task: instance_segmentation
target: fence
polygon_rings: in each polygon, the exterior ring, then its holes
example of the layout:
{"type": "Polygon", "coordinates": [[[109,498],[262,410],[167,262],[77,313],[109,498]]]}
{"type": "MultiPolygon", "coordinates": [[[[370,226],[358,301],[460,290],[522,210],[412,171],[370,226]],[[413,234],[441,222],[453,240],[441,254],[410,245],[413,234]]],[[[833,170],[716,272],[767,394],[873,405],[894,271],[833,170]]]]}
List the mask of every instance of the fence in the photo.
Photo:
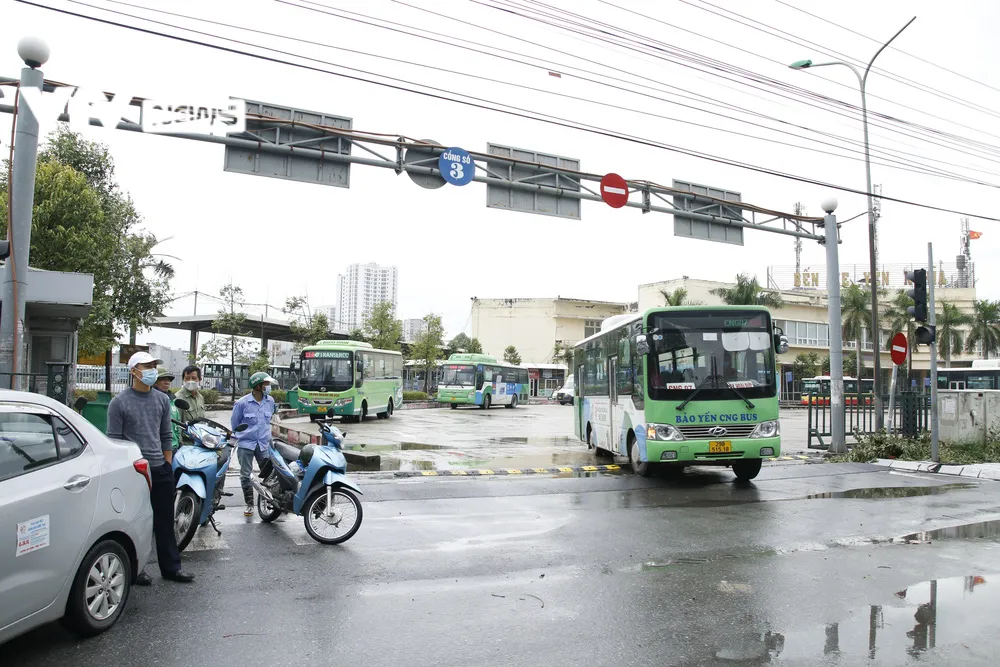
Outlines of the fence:
{"type": "Polygon", "coordinates": [[[45,395],[63,404],[67,404],[68,396],[68,380],[69,364],[63,363],[47,363],[48,368],[46,373],[15,373],[3,375],[3,386],[8,389],[12,389],[45,395]]]}
{"type": "MultiPolygon", "coordinates": [[[[892,417],[888,413],[888,397],[883,397],[883,413],[887,430],[913,436],[929,430],[931,395],[921,392],[902,392],[897,394],[892,417]]],[[[829,394],[808,394],[808,434],[807,447],[811,449],[827,449],[830,445],[823,439],[831,436],[831,410],[829,394]]],[[[845,395],[845,433],[848,438],[875,433],[875,409],[870,400],[870,395],[863,395],[852,400],[852,395],[845,395]]]]}
{"type": "MultiPolygon", "coordinates": [[[[106,389],[106,370],[104,366],[86,365],[78,365],[76,371],[76,390],[95,390],[102,391],[106,389]]],[[[129,373],[126,365],[114,365],[111,369],[111,391],[115,393],[123,391],[128,388],[128,379],[129,373]]]]}

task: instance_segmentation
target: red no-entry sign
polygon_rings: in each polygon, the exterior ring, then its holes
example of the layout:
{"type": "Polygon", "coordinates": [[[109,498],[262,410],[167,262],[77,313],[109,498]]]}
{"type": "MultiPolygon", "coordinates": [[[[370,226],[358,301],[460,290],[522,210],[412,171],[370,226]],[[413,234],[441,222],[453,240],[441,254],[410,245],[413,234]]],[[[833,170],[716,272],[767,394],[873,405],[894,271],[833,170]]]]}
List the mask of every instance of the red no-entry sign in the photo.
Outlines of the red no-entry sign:
{"type": "Polygon", "coordinates": [[[898,333],[892,338],[891,345],[891,358],[894,364],[901,365],[905,362],[908,350],[908,342],[906,336],[902,333],[898,333]]]}
{"type": "Polygon", "coordinates": [[[628,198],[628,186],[625,180],[617,174],[613,173],[609,173],[602,178],[600,184],[600,191],[602,199],[610,206],[614,208],[620,208],[626,205],[628,198]]]}

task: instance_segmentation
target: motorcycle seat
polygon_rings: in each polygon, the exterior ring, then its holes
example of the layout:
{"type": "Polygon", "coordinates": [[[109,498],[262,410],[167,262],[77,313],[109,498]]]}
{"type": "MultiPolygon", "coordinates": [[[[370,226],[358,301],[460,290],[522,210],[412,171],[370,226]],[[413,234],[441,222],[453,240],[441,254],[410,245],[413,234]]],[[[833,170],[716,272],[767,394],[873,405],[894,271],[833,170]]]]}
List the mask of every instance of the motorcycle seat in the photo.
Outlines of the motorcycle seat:
{"type": "Polygon", "coordinates": [[[298,460],[300,453],[300,449],[280,441],[275,441],[271,444],[274,448],[282,457],[286,462],[292,462],[298,460]]]}

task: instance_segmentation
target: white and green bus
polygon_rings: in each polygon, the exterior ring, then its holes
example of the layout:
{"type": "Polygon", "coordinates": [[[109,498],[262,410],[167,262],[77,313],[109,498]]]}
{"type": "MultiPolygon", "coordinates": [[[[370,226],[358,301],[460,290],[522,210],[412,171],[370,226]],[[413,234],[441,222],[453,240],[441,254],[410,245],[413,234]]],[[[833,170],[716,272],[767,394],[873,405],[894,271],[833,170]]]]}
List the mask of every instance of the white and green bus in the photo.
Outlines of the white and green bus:
{"type": "Polygon", "coordinates": [[[787,339],[774,327],[768,310],[757,306],[685,306],[648,309],[645,313],[616,316],[605,321],[600,332],[578,343],[575,349],[575,434],[599,454],[627,456],[635,473],[648,477],[660,465],[669,473],[679,473],[686,465],[730,465],[739,480],[752,480],[760,471],[762,459],[780,455],[780,435],[776,373],[776,354],[787,350],[787,339]]]}
{"type": "Polygon", "coordinates": [[[308,414],[312,421],[321,420],[330,415],[341,416],[344,421],[360,421],[373,414],[381,419],[390,417],[402,403],[403,358],[400,352],[375,349],[368,343],[355,341],[321,340],[317,344],[304,348],[300,355],[300,369],[297,391],[297,407],[299,414],[308,414]]]}
{"type": "Polygon", "coordinates": [[[494,405],[502,405],[508,408],[516,408],[519,404],[528,400],[529,383],[528,370],[505,362],[498,362],[496,358],[485,354],[463,353],[454,353],[442,366],[437,392],[437,402],[450,404],[452,410],[461,405],[476,405],[483,409],[488,409],[494,405]]]}

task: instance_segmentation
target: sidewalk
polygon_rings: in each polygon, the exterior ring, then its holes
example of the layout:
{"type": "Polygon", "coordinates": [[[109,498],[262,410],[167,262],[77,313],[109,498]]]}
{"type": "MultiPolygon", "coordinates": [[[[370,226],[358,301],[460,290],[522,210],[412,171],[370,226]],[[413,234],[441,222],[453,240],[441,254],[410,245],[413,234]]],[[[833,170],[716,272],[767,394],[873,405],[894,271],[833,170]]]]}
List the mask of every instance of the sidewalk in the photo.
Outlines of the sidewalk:
{"type": "Polygon", "coordinates": [[[878,459],[875,464],[887,467],[892,470],[933,473],[988,480],[1000,481],[1000,463],[992,463],[961,465],[955,465],[941,464],[928,461],[904,461],[892,459],[878,459]]]}

